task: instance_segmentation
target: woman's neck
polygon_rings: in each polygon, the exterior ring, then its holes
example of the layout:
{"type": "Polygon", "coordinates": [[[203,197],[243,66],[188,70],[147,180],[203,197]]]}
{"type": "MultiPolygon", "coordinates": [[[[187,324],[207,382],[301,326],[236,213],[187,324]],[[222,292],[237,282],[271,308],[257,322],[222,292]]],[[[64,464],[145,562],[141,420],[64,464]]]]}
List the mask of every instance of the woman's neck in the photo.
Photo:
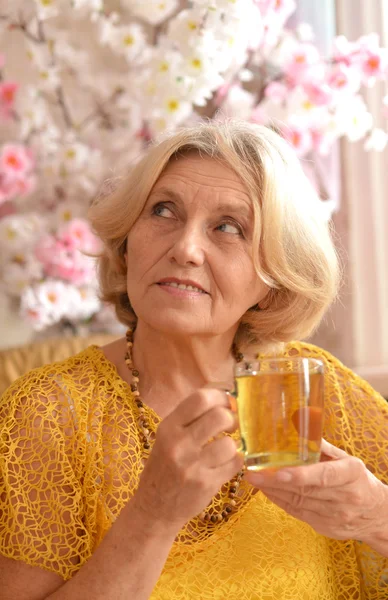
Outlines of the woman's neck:
{"type": "Polygon", "coordinates": [[[212,382],[225,382],[231,385],[233,381],[234,358],[231,351],[235,330],[222,335],[210,336],[166,335],[140,321],[135,329],[132,353],[134,365],[139,372],[139,385],[144,402],[150,406],[163,417],[172,411],[183,399],[196,390],[212,382]]]}
{"type": "MultiPolygon", "coordinates": [[[[133,361],[140,372],[144,372],[147,381],[167,385],[173,389],[181,381],[191,382],[194,387],[198,388],[212,381],[218,381],[233,377],[233,368],[234,362],[231,350],[234,336],[234,330],[223,335],[209,336],[167,335],[146,325],[139,321],[134,334],[133,361]]],[[[148,386],[145,380],[142,387],[148,386]]]]}

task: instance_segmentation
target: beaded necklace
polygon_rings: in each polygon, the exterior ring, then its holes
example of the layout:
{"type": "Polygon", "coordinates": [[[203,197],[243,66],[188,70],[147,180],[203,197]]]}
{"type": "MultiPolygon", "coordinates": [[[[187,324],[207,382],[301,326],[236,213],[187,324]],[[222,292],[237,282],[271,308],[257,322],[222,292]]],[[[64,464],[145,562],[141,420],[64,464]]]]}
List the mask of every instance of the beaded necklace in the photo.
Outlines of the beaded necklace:
{"type": "MultiPolygon", "coordinates": [[[[151,450],[151,434],[150,425],[147,420],[145,407],[142,400],[139,389],[139,371],[134,368],[132,354],[134,329],[127,329],[126,336],[127,350],[125,356],[125,362],[132,375],[132,380],[130,385],[138,411],[137,422],[140,433],[143,446],[144,457],[147,458],[151,450]]],[[[215,524],[228,518],[235,508],[237,504],[236,499],[241,480],[243,477],[243,471],[239,471],[235,477],[229,482],[225,484],[227,488],[227,496],[221,509],[210,511],[207,509],[200,514],[199,518],[204,522],[215,524]]],[[[233,343],[232,352],[236,362],[241,362],[244,358],[243,354],[239,352],[235,344],[233,343]]]]}

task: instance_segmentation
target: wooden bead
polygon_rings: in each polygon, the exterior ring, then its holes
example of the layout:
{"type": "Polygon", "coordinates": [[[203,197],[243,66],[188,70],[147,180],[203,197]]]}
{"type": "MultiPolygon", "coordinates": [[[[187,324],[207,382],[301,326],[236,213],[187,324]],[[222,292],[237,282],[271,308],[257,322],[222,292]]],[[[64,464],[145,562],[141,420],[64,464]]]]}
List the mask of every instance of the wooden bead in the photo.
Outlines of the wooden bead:
{"type": "Polygon", "coordinates": [[[134,390],[136,391],[133,391],[133,394],[136,398],[136,396],[140,396],[140,392],[138,390],[134,390]]]}
{"type": "Polygon", "coordinates": [[[219,513],[217,516],[217,521],[220,522],[223,520],[222,514],[219,513]]]}
{"type": "Polygon", "coordinates": [[[134,376],[133,379],[133,383],[139,383],[139,378],[134,376]]]}
{"type": "Polygon", "coordinates": [[[236,504],[236,500],[232,499],[231,499],[229,503],[231,506],[236,506],[237,502],[236,504]]]}
{"type": "Polygon", "coordinates": [[[237,489],[234,485],[233,487],[230,488],[230,493],[236,493],[237,489]]]}
{"type": "Polygon", "coordinates": [[[212,515],[211,517],[211,521],[212,523],[216,523],[217,521],[217,517],[216,515],[212,515]]]}
{"type": "Polygon", "coordinates": [[[139,375],[139,371],[137,369],[133,369],[132,372],[132,373],[134,377],[138,377],[139,375]]]}
{"type": "Polygon", "coordinates": [[[228,513],[229,514],[226,509],[221,512],[223,513],[221,513],[223,518],[224,518],[228,517],[228,513]]]}
{"type": "Polygon", "coordinates": [[[147,442],[144,443],[144,448],[148,450],[149,448],[150,450],[150,444],[147,442]]]}
{"type": "Polygon", "coordinates": [[[227,506],[226,505],[225,510],[227,513],[231,513],[232,512],[232,508],[229,506],[227,506]]]}
{"type": "Polygon", "coordinates": [[[204,520],[207,522],[211,521],[210,520],[210,516],[207,512],[204,517],[204,520]]]}

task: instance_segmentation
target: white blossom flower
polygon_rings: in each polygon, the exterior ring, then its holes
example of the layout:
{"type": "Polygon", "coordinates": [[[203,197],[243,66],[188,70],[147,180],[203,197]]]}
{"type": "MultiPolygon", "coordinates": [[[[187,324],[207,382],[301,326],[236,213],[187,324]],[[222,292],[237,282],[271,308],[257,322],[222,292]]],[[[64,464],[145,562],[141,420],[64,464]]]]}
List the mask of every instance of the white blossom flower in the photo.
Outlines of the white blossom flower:
{"type": "Polygon", "coordinates": [[[222,104],[222,113],[224,116],[237,118],[245,120],[249,120],[255,103],[255,95],[245,90],[239,86],[232,86],[229,90],[225,100],[222,104]]]}
{"type": "Polygon", "coordinates": [[[189,115],[192,109],[192,104],[184,100],[178,94],[171,93],[167,90],[164,96],[160,98],[159,107],[155,112],[155,117],[165,119],[166,124],[168,125],[172,123],[180,123],[189,115]]]}
{"type": "Polygon", "coordinates": [[[57,66],[47,67],[48,68],[39,69],[37,72],[37,87],[42,90],[53,91],[60,87],[61,83],[61,79],[59,69],[57,66]]]}
{"type": "Polygon", "coordinates": [[[129,60],[132,60],[140,55],[144,49],[146,44],[146,37],[143,27],[138,24],[134,23],[127,25],[116,25],[105,19],[101,29],[101,43],[109,46],[113,51],[123,55],[129,60]]]}
{"type": "Polygon", "coordinates": [[[301,86],[298,86],[288,93],[286,103],[288,115],[291,115],[294,123],[304,124],[306,127],[320,124],[323,117],[328,111],[325,107],[314,104],[310,99],[308,95],[301,86]]]}
{"type": "Polygon", "coordinates": [[[60,61],[72,68],[76,68],[77,72],[84,69],[90,68],[90,56],[86,51],[76,47],[70,42],[72,41],[68,34],[64,35],[62,31],[56,33],[55,41],[53,46],[56,58],[62,60],[60,61]]]}
{"type": "Polygon", "coordinates": [[[296,27],[295,31],[300,41],[305,42],[313,42],[315,38],[314,32],[312,26],[308,23],[301,23],[296,27]]]}
{"type": "Polygon", "coordinates": [[[53,216],[53,221],[59,228],[63,225],[68,223],[74,219],[84,216],[84,207],[81,201],[70,200],[59,203],[56,207],[53,216]]]}
{"type": "Polygon", "coordinates": [[[180,11],[177,16],[170,20],[168,25],[167,34],[168,38],[174,42],[180,49],[196,46],[198,42],[198,38],[201,31],[206,13],[206,11],[200,8],[193,8],[180,11]]]}
{"type": "Polygon", "coordinates": [[[21,247],[25,250],[33,246],[47,225],[47,219],[37,213],[28,213],[7,216],[0,220],[0,246],[3,255],[5,254],[8,256],[13,253],[20,251],[21,247]]]}
{"type": "Polygon", "coordinates": [[[171,16],[178,7],[178,0],[131,0],[128,7],[133,15],[140,18],[154,26],[159,24],[166,19],[171,16]]]}
{"type": "Polygon", "coordinates": [[[92,286],[81,286],[76,291],[78,295],[74,294],[74,299],[77,297],[77,300],[72,307],[68,316],[75,320],[84,320],[89,318],[93,315],[98,312],[101,307],[101,302],[98,297],[98,293],[96,288],[92,286]]]}
{"type": "Polygon", "coordinates": [[[59,4],[57,0],[33,0],[36,8],[38,18],[41,20],[46,20],[50,18],[58,16],[59,12],[59,4]]]}
{"type": "Polygon", "coordinates": [[[55,323],[52,313],[44,306],[40,303],[36,296],[34,289],[28,287],[24,289],[21,299],[20,306],[20,315],[22,320],[31,326],[37,331],[40,331],[55,323]]]}
{"type": "Polygon", "coordinates": [[[4,266],[2,274],[2,285],[7,294],[19,297],[30,284],[33,281],[37,281],[43,277],[43,269],[41,263],[30,253],[19,251],[11,256],[10,257],[10,261],[4,266]]]}
{"type": "Polygon", "coordinates": [[[75,139],[66,140],[58,156],[58,160],[62,162],[63,167],[67,173],[72,172],[76,172],[84,169],[90,159],[92,151],[90,147],[83,143],[75,139]]]}
{"type": "Polygon", "coordinates": [[[71,0],[72,7],[77,10],[85,11],[85,10],[93,12],[101,12],[104,7],[104,0],[71,0]]]}
{"type": "Polygon", "coordinates": [[[336,119],[341,123],[344,133],[349,140],[353,142],[360,140],[370,131],[373,125],[373,119],[363,99],[359,95],[352,98],[348,98],[340,105],[336,108],[336,119]]]}
{"type": "Polygon", "coordinates": [[[382,152],[387,146],[388,138],[387,132],[380,128],[374,128],[371,132],[364,145],[364,149],[367,151],[373,150],[378,152],[382,152]]]}
{"type": "Polygon", "coordinates": [[[25,138],[35,131],[39,131],[43,128],[47,128],[47,123],[51,121],[50,116],[50,110],[48,104],[44,99],[39,91],[36,87],[28,86],[25,90],[22,99],[19,99],[18,104],[18,109],[21,117],[20,130],[20,135],[23,140],[25,138]]]}
{"type": "Polygon", "coordinates": [[[65,316],[71,314],[71,310],[78,299],[77,288],[73,285],[54,280],[47,280],[29,287],[24,291],[21,300],[21,314],[26,321],[31,323],[36,330],[40,330],[59,321],[65,316]]]}

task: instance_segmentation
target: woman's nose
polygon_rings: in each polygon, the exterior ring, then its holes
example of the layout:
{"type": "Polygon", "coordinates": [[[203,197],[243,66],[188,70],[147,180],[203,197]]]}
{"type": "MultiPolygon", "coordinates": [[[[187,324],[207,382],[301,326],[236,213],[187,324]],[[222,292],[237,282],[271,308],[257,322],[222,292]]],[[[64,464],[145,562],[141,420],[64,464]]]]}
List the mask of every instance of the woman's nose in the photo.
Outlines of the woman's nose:
{"type": "Polygon", "coordinates": [[[205,251],[204,247],[205,243],[204,234],[198,227],[185,227],[175,233],[175,238],[171,247],[168,253],[168,258],[172,261],[182,266],[188,265],[199,266],[203,264],[205,259],[205,251]]]}

